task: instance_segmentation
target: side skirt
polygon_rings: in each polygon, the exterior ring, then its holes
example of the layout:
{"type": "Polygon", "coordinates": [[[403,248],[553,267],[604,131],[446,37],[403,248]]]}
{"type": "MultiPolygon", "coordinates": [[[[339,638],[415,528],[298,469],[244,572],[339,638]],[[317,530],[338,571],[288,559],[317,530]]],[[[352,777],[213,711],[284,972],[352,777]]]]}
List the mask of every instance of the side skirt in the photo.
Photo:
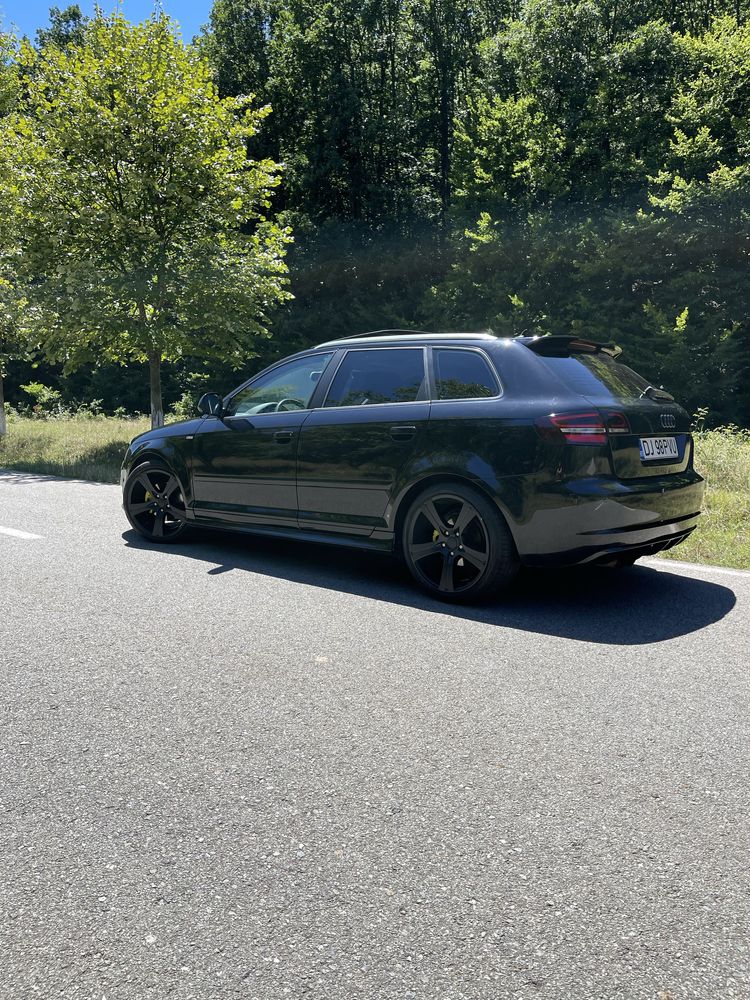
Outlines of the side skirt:
{"type": "Polygon", "coordinates": [[[233,524],[229,525],[225,522],[204,517],[195,517],[193,511],[188,511],[188,521],[196,527],[233,533],[265,536],[282,539],[293,540],[350,548],[391,553],[394,549],[394,540],[392,534],[385,538],[377,538],[337,534],[287,527],[273,527],[258,525],[245,525],[233,524]]]}

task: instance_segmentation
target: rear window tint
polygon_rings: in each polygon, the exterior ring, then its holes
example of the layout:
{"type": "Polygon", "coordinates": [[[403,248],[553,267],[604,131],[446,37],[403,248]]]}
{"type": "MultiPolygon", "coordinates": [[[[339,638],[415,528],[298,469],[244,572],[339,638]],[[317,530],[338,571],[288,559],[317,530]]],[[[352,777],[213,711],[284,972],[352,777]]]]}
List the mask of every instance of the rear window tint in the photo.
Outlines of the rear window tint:
{"type": "Polygon", "coordinates": [[[450,399],[464,399],[492,397],[499,394],[499,386],[486,359],[479,352],[454,349],[434,349],[433,354],[436,385],[436,398],[441,400],[450,399]]]}
{"type": "Polygon", "coordinates": [[[541,361],[551,369],[569,388],[582,395],[626,399],[639,398],[650,383],[626,365],[617,361],[608,354],[599,352],[575,354],[567,357],[539,356],[541,361]]]}
{"type": "Polygon", "coordinates": [[[383,403],[414,401],[418,399],[425,377],[423,349],[397,349],[383,348],[367,350],[351,350],[343,360],[334,378],[324,405],[328,407],[338,406],[369,405],[383,403]]]}

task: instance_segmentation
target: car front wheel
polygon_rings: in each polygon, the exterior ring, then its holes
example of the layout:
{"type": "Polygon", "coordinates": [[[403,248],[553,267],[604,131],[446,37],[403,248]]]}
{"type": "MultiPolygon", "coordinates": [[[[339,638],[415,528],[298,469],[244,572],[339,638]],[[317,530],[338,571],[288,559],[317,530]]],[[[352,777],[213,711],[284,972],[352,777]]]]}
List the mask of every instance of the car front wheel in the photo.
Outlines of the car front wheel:
{"type": "Polygon", "coordinates": [[[146,461],[133,469],[127,478],[124,489],[124,506],[129,522],[137,532],[150,541],[157,543],[172,543],[182,539],[189,530],[185,514],[185,502],[179,481],[167,466],[154,461],[146,461]]]}
{"type": "Polygon", "coordinates": [[[517,574],[519,562],[514,542],[503,517],[490,500],[471,487],[456,483],[428,487],[414,499],[403,522],[402,551],[411,574],[420,586],[435,597],[453,602],[468,602],[490,594],[509,584],[517,574]]]}

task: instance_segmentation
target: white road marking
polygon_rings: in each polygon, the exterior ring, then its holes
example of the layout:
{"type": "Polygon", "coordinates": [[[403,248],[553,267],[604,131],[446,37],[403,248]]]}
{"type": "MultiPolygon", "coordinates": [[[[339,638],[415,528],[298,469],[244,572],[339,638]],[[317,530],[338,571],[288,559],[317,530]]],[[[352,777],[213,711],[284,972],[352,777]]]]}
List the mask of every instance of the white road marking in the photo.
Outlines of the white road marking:
{"type": "Polygon", "coordinates": [[[750,571],[716,566],[708,564],[698,564],[669,559],[647,558],[640,561],[646,565],[650,565],[658,569],[662,569],[666,570],[671,568],[708,573],[713,573],[750,578],[750,571]]]}
{"type": "Polygon", "coordinates": [[[11,528],[0,526],[0,534],[2,534],[27,540],[37,540],[42,538],[43,536],[11,528]]]}

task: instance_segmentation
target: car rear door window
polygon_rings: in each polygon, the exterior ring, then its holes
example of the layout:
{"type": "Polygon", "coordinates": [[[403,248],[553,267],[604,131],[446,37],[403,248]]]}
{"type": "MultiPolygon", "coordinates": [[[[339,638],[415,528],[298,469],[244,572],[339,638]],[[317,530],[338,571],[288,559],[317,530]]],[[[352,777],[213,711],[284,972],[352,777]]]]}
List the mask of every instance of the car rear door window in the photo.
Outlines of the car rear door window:
{"type": "Polygon", "coordinates": [[[439,348],[433,350],[434,368],[436,385],[435,390],[435,398],[440,400],[486,398],[499,395],[500,389],[496,378],[486,358],[480,352],[457,349],[445,349],[439,348]]]}
{"type": "Polygon", "coordinates": [[[425,380],[424,351],[420,348],[393,349],[389,348],[350,350],[342,361],[334,378],[324,405],[325,407],[354,406],[402,402],[413,402],[422,397],[425,380]]]}

